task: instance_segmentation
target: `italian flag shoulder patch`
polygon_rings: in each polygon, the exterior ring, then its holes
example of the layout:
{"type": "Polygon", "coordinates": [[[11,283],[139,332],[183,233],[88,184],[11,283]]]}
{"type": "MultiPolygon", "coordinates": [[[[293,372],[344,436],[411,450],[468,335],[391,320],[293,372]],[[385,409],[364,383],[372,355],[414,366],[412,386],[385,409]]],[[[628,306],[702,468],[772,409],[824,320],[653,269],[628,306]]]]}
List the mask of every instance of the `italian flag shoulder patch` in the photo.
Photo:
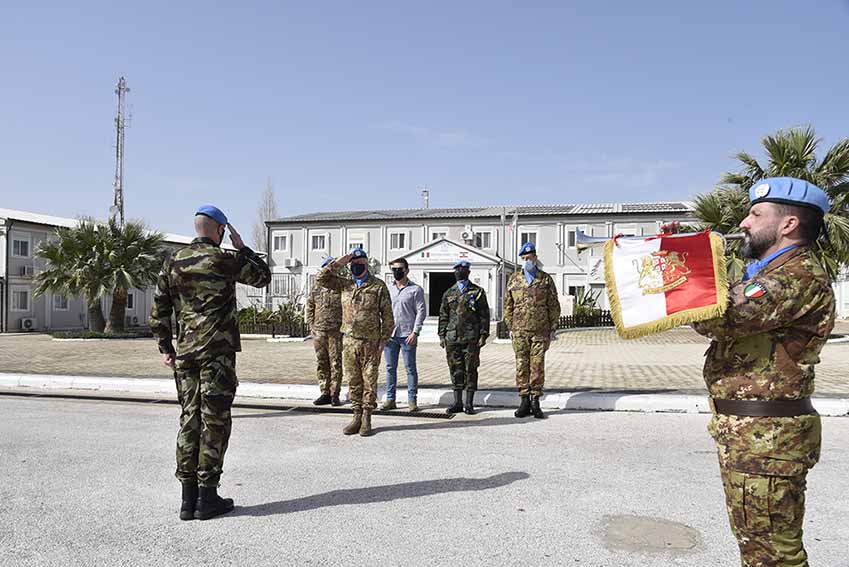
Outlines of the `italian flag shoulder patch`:
{"type": "Polygon", "coordinates": [[[765,288],[762,284],[758,283],[750,283],[744,290],[744,294],[746,298],[753,299],[759,298],[764,296],[768,293],[765,288]]]}

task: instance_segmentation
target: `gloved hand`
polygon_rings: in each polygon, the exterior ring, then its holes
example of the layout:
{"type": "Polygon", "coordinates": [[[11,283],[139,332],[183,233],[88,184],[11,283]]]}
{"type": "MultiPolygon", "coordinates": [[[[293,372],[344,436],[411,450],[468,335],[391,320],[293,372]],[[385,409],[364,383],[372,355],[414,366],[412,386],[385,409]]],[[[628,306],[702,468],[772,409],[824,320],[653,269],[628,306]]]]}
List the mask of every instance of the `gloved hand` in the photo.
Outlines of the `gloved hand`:
{"type": "Polygon", "coordinates": [[[488,337],[489,336],[481,336],[478,344],[479,348],[482,348],[486,344],[488,337]]]}
{"type": "Polygon", "coordinates": [[[441,338],[439,343],[441,348],[445,349],[446,347],[446,342],[444,338],[441,338]]]}

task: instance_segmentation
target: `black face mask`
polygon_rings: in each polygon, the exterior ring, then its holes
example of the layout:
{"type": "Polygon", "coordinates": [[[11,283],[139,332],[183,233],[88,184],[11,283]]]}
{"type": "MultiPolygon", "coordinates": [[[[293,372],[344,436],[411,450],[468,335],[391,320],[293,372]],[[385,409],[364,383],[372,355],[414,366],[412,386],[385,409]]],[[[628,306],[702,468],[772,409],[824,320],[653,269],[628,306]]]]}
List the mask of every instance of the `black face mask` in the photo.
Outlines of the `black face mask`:
{"type": "Polygon", "coordinates": [[[396,281],[400,281],[404,279],[406,275],[405,269],[403,268],[392,268],[392,270],[393,276],[396,281]]]}
{"type": "Polygon", "coordinates": [[[367,266],[363,264],[351,264],[350,269],[352,274],[357,278],[358,278],[364,274],[367,268],[367,266]]]}
{"type": "Polygon", "coordinates": [[[455,278],[459,283],[459,281],[468,280],[469,274],[471,273],[467,270],[456,270],[454,273],[455,278]]]}

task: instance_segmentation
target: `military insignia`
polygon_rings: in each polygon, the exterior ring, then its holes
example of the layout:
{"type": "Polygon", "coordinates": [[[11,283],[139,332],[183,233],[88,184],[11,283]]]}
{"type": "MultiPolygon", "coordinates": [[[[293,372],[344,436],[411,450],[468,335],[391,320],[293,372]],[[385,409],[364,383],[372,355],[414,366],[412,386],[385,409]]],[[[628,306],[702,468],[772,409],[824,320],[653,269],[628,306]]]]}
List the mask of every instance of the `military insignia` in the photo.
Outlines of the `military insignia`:
{"type": "Polygon", "coordinates": [[[757,186],[754,191],[756,198],[761,198],[767,196],[770,190],[770,186],[766,182],[757,186]]]}
{"type": "Polygon", "coordinates": [[[676,251],[659,250],[640,258],[633,260],[633,264],[639,274],[639,285],[644,295],[663,293],[680,286],[688,281],[687,276],[691,271],[686,264],[687,252],[680,253],[676,251]]]}
{"type": "Polygon", "coordinates": [[[744,290],[744,296],[750,299],[754,299],[759,298],[764,296],[768,293],[765,288],[762,284],[758,283],[750,283],[744,290]]]}

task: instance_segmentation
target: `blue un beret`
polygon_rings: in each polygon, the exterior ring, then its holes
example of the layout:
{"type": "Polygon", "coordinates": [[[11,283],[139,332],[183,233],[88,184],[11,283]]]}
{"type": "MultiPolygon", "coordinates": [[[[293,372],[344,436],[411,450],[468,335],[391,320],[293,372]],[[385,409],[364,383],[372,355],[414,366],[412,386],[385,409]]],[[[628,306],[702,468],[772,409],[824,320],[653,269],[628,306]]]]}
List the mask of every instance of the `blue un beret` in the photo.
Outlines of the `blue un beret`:
{"type": "Polygon", "coordinates": [[[455,270],[462,267],[469,268],[471,268],[471,263],[465,260],[459,260],[453,267],[455,270]]]}
{"type": "Polygon", "coordinates": [[[203,215],[209,217],[217,222],[222,225],[228,225],[228,220],[225,214],[218,208],[212,205],[203,205],[197,209],[195,216],[199,215],[203,215]]]}
{"type": "Polygon", "coordinates": [[[777,177],[762,180],[753,185],[749,191],[749,197],[752,205],[762,202],[773,202],[801,206],[816,209],[824,214],[828,212],[830,208],[829,198],[823,190],[809,182],[799,179],[787,177],[777,177]]]}
{"type": "Polygon", "coordinates": [[[352,259],[364,258],[368,258],[367,253],[361,248],[355,248],[351,253],[352,259]]]}
{"type": "Polygon", "coordinates": [[[326,267],[328,265],[335,260],[334,259],[332,256],[328,256],[328,257],[324,259],[321,265],[322,268],[326,267]]]}
{"type": "Polygon", "coordinates": [[[535,245],[531,242],[525,242],[520,249],[518,255],[521,256],[531,253],[536,254],[536,250],[535,245]]]}

